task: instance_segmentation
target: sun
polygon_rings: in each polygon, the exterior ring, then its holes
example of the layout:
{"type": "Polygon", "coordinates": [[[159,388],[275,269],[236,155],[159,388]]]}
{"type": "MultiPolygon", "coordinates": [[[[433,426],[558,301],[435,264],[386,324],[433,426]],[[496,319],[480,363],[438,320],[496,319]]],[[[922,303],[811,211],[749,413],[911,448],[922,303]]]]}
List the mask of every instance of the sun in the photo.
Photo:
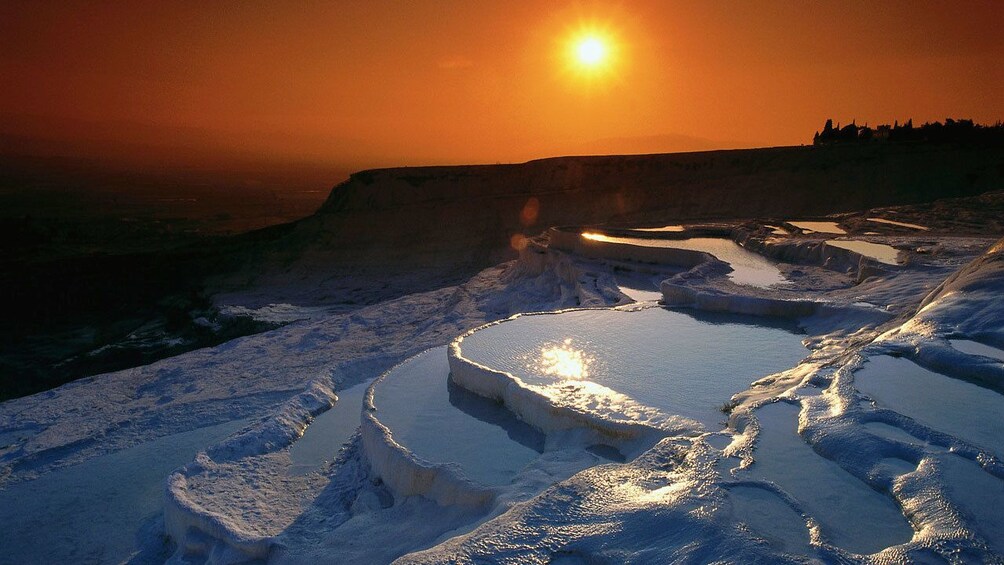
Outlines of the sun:
{"type": "Polygon", "coordinates": [[[614,91],[624,84],[631,67],[631,60],[634,50],[628,40],[631,36],[628,28],[620,23],[623,18],[591,16],[581,17],[565,25],[563,32],[555,33],[552,53],[559,75],[567,88],[575,90],[578,95],[590,96],[614,91]]]}
{"type": "Polygon", "coordinates": [[[593,66],[601,64],[607,58],[608,49],[606,43],[600,38],[593,36],[588,36],[579,40],[575,48],[575,54],[580,64],[587,66],[593,66]]]}
{"type": "Polygon", "coordinates": [[[569,44],[569,53],[571,61],[582,71],[594,73],[609,66],[612,61],[614,46],[609,36],[593,31],[583,31],[571,36],[569,44]]]}

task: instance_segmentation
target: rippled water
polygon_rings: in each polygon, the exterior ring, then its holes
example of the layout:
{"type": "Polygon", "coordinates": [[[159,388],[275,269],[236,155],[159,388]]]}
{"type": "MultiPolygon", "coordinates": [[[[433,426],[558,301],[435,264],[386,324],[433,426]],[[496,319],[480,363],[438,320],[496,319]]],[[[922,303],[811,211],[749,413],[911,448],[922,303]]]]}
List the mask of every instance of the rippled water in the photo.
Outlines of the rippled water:
{"type": "Polygon", "coordinates": [[[551,385],[565,381],[593,382],[628,396],[635,401],[668,414],[685,416],[716,428],[725,418],[718,408],[735,393],[747,389],[752,382],[764,376],[795,366],[807,353],[791,326],[767,326],[764,319],[731,315],[687,314],[654,306],[637,311],[587,310],[521,317],[477,331],[462,342],[462,355],[486,366],[512,373],[529,384],[551,385]]]}

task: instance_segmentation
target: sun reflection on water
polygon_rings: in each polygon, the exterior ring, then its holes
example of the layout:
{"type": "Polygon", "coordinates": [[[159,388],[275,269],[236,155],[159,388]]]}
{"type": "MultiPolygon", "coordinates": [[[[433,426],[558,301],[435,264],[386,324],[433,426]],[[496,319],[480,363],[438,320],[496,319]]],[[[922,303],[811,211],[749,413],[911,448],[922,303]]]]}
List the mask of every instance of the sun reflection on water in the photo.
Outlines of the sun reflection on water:
{"type": "Polygon", "coordinates": [[[615,242],[615,239],[603,234],[594,232],[582,232],[581,235],[582,238],[594,241],[605,242],[615,242]]]}
{"type": "Polygon", "coordinates": [[[564,340],[561,344],[544,346],[541,350],[539,357],[536,361],[535,368],[543,374],[569,379],[581,380],[589,377],[589,368],[594,360],[584,352],[572,346],[571,338],[564,340]]]}

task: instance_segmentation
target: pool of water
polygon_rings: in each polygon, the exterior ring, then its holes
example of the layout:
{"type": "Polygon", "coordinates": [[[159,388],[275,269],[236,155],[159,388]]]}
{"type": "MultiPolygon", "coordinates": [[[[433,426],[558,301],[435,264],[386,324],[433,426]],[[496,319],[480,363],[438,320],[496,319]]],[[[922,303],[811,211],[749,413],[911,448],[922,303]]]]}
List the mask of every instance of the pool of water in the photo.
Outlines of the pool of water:
{"type": "Polygon", "coordinates": [[[734,270],[727,276],[737,284],[761,287],[767,287],[787,282],[775,264],[765,257],[746,249],[729,239],[721,238],[692,238],[676,240],[608,236],[594,233],[589,233],[582,236],[596,241],[650,247],[681,249],[706,252],[729,264],[734,270]]]}
{"type": "Polygon", "coordinates": [[[247,420],[238,420],[162,437],[43,474],[36,479],[0,488],[0,542],[2,563],[124,563],[136,555],[138,538],[147,524],[162,515],[166,477],[179,467],[190,462],[199,451],[217,443],[246,425],[247,420]]]}
{"type": "Polygon", "coordinates": [[[637,402],[665,413],[693,418],[716,430],[725,417],[718,408],[735,393],[747,389],[752,382],[764,376],[795,366],[807,353],[792,325],[765,325],[765,319],[723,314],[685,313],[656,307],[632,311],[602,309],[573,311],[554,314],[524,316],[480,330],[465,338],[461,345],[463,356],[486,366],[511,373],[529,384],[552,385],[568,381],[591,381],[625,395],[637,402]]]}
{"type": "Polygon", "coordinates": [[[808,233],[816,233],[843,234],[848,233],[835,222],[829,221],[788,221],[788,223],[805,231],[808,233]]]}
{"type": "Polygon", "coordinates": [[[880,405],[891,409],[939,431],[946,433],[993,452],[999,457],[1004,456],[1004,396],[991,390],[927,370],[906,359],[883,356],[871,357],[861,369],[854,373],[854,387],[871,397],[880,405]]]}
{"type": "Polygon", "coordinates": [[[450,382],[446,345],[428,350],[398,365],[374,385],[374,402],[376,418],[390,429],[395,441],[422,459],[435,464],[455,463],[459,465],[466,477],[487,486],[506,485],[526,466],[544,451],[544,435],[518,419],[500,404],[463,390],[450,382]]]}
{"type": "Polygon", "coordinates": [[[866,431],[871,434],[880,437],[909,444],[925,446],[932,449],[940,450],[939,446],[934,446],[923,440],[896,426],[880,422],[868,422],[862,425],[866,431]]]}
{"type": "Polygon", "coordinates": [[[637,302],[645,302],[658,301],[663,298],[661,291],[644,288],[639,288],[644,285],[635,284],[631,286],[627,286],[626,284],[619,284],[620,290],[631,299],[637,302]]]}
{"type": "Polygon", "coordinates": [[[683,225],[667,225],[667,226],[652,228],[631,228],[635,231],[656,232],[681,232],[685,229],[683,225]]]}
{"type": "Polygon", "coordinates": [[[299,474],[307,473],[321,467],[324,463],[333,459],[359,426],[363,399],[371,380],[337,392],[338,400],[334,406],[316,417],[306,429],[303,435],[291,445],[289,454],[293,464],[292,472],[299,474]]]}
{"type": "Polygon", "coordinates": [[[869,554],[909,541],[912,537],[913,531],[891,496],[874,490],[833,462],[818,455],[797,433],[798,408],[784,403],[774,403],[757,410],[755,414],[761,425],[754,453],[754,464],[740,474],[740,478],[749,477],[773,482],[798,501],[809,514],[821,523],[825,535],[837,546],[856,553],[869,554]]]}
{"type": "Polygon", "coordinates": [[[825,241],[827,245],[852,251],[885,264],[898,265],[899,250],[887,245],[855,240],[845,240],[834,239],[825,241]]]}
{"type": "Polygon", "coordinates": [[[1004,362],[1004,350],[999,349],[976,341],[960,339],[951,339],[949,342],[953,348],[966,354],[983,356],[1004,362]]]}
{"type": "Polygon", "coordinates": [[[881,218],[867,218],[867,221],[872,222],[885,224],[909,228],[918,230],[922,230],[926,231],[930,228],[921,225],[890,220],[881,218]]]}
{"type": "Polygon", "coordinates": [[[1004,514],[1001,510],[1004,506],[1004,481],[987,473],[972,461],[954,455],[944,457],[942,467],[951,500],[961,508],[963,512],[972,519],[972,523],[980,534],[987,540],[991,548],[999,555],[1004,555],[1004,514]]]}
{"type": "Polygon", "coordinates": [[[728,488],[729,498],[733,515],[752,529],[754,533],[766,541],[776,549],[786,552],[808,554],[812,552],[807,524],[799,514],[775,493],[761,488],[746,486],[733,486],[728,488]]]}
{"type": "Polygon", "coordinates": [[[620,291],[636,302],[660,301],[663,297],[659,287],[662,279],[667,278],[664,276],[651,276],[647,277],[639,275],[632,276],[622,275],[615,276],[615,279],[620,291]]]}

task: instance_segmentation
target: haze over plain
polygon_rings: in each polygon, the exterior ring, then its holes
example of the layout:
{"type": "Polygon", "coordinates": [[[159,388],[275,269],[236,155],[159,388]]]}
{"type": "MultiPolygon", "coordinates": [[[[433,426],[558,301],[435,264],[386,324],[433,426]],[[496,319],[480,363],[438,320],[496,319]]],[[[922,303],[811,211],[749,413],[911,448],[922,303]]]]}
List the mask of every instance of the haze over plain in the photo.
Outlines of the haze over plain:
{"type": "Polygon", "coordinates": [[[343,170],[398,165],[513,162],[561,154],[661,152],[803,144],[828,116],[843,121],[943,120],[948,116],[993,123],[1004,113],[1004,36],[1004,11],[994,2],[824,2],[811,5],[767,2],[633,2],[624,4],[527,2],[478,4],[458,1],[186,5],[171,3],[6,3],[1,8],[0,67],[7,85],[0,94],[0,131],[5,152],[85,156],[108,161],[215,164],[235,159],[323,164],[343,170]],[[583,72],[569,62],[569,43],[584,34],[598,34],[608,40],[613,58],[601,72],[583,72]]]}

